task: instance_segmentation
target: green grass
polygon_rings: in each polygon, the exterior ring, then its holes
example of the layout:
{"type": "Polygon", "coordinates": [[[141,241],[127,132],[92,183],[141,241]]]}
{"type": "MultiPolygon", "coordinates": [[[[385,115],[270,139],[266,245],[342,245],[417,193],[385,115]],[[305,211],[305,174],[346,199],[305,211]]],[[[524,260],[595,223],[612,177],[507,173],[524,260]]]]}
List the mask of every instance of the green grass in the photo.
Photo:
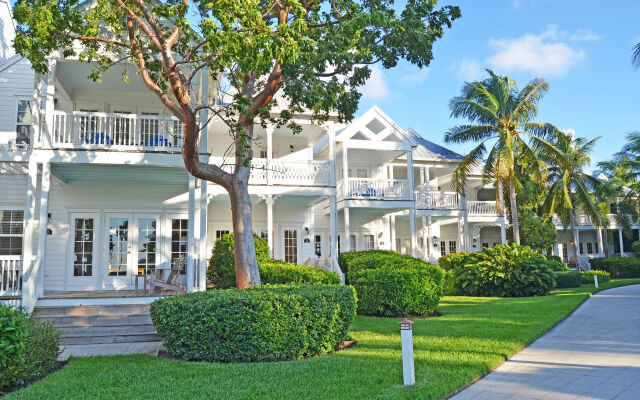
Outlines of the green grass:
{"type": "MultiPolygon", "coordinates": [[[[7,396],[7,400],[28,399],[203,399],[217,398],[234,399],[268,398],[289,399],[312,398],[317,399],[390,398],[440,399],[466,386],[491,370],[563,319],[592,293],[596,291],[593,285],[585,285],[580,288],[559,290],[549,296],[530,298],[508,298],[444,297],[438,308],[441,318],[417,319],[414,325],[414,338],[416,386],[402,387],[401,357],[398,318],[356,317],[350,335],[359,342],[357,346],[327,356],[292,362],[243,364],[215,364],[172,361],[143,355],[82,358],[71,359],[65,368],[22,390],[7,396]]],[[[640,284],[640,279],[611,280],[600,286],[600,290],[631,284],[640,284]]]]}

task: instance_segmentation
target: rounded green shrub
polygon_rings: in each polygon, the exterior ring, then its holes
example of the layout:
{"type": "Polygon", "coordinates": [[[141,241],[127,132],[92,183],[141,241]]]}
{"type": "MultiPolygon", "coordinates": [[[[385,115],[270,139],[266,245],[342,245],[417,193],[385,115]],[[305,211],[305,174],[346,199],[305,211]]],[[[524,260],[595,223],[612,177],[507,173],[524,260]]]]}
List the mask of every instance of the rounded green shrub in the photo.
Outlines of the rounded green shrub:
{"type": "Polygon", "coordinates": [[[607,272],[599,270],[592,270],[588,271],[581,271],[581,283],[586,284],[590,284],[595,282],[594,276],[598,276],[598,282],[601,283],[610,282],[611,278],[610,274],[607,272]]]}
{"type": "Polygon", "coordinates": [[[547,258],[547,262],[552,269],[557,272],[562,272],[567,271],[570,269],[561,261],[559,261],[555,259],[547,258]]]}
{"type": "Polygon", "coordinates": [[[640,241],[634,241],[631,245],[631,250],[636,258],[640,257],[640,241]]]}
{"type": "Polygon", "coordinates": [[[259,268],[262,283],[267,284],[310,283],[340,284],[341,280],[337,273],[306,265],[290,264],[275,260],[260,263],[259,268]]]}
{"type": "Polygon", "coordinates": [[[459,267],[464,266],[473,255],[474,254],[468,253],[451,253],[445,255],[438,259],[438,265],[446,271],[453,270],[459,267]]]}
{"type": "Polygon", "coordinates": [[[592,259],[591,264],[592,269],[602,270],[610,273],[611,277],[615,279],[632,278],[640,278],[640,259],[633,257],[612,257],[608,258],[592,259]]]}
{"type": "MultiPolygon", "coordinates": [[[[222,236],[216,241],[212,256],[209,260],[207,275],[208,281],[218,288],[224,289],[229,288],[236,287],[236,277],[234,251],[235,247],[234,240],[234,234],[230,233],[222,236]]],[[[254,243],[258,264],[269,260],[269,250],[267,242],[254,233],[254,243]]]]}
{"type": "Polygon", "coordinates": [[[558,262],[548,260],[543,255],[533,252],[528,246],[512,245],[498,245],[492,248],[485,248],[481,252],[475,253],[467,259],[464,266],[455,268],[455,286],[459,294],[477,296],[518,297],[525,296],[546,295],[555,286],[555,268],[559,268],[558,262]]]}
{"type": "Polygon", "coordinates": [[[444,273],[442,269],[433,265],[426,266],[384,267],[373,269],[363,269],[352,275],[352,283],[358,295],[358,310],[359,314],[380,316],[429,315],[435,311],[443,292],[443,283],[444,273]]]}
{"type": "Polygon", "coordinates": [[[267,285],[240,290],[236,289],[219,290],[186,294],[156,300],[151,305],[151,316],[153,323],[167,350],[172,356],[182,359],[215,362],[249,362],[293,360],[327,353],[335,350],[345,338],[355,315],[356,304],[355,291],[349,286],[314,284],[298,285],[267,285]]]}
{"type": "Polygon", "coordinates": [[[19,311],[5,305],[0,304],[0,395],[16,389],[36,380],[51,372],[57,368],[57,359],[61,351],[62,336],[60,331],[54,327],[48,322],[37,320],[19,311]]]}
{"type": "Polygon", "coordinates": [[[383,255],[393,255],[398,253],[391,250],[367,250],[363,251],[342,252],[338,254],[338,263],[341,270],[345,279],[345,283],[349,285],[348,275],[349,267],[349,263],[354,259],[364,255],[378,254],[383,255]]]}
{"type": "Polygon", "coordinates": [[[352,259],[348,265],[348,277],[350,284],[354,286],[358,295],[358,313],[366,315],[398,316],[409,315],[427,315],[433,313],[443,293],[444,273],[438,266],[431,265],[419,259],[394,252],[364,252],[357,257],[352,259]]]}
{"type": "Polygon", "coordinates": [[[556,279],[555,277],[556,284],[556,288],[576,288],[581,286],[582,282],[582,276],[580,272],[576,271],[563,271],[559,272],[556,272],[556,279]]]}

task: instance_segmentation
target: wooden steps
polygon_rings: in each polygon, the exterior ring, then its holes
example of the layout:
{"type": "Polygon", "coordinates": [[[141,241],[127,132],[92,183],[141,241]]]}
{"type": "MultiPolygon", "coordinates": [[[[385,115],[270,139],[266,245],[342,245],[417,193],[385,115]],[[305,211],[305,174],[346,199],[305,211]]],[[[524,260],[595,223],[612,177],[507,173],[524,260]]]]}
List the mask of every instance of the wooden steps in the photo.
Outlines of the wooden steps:
{"type": "Polygon", "coordinates": [[[128,343],[153,342],[159,343],[160,339],[151,321],[148,304],[137,304],[133,305],[49,306],[36,307],[33,312],[34,317],[50,321],[57,327],[63,331],[63,345],[82,345],[128,343]]]}

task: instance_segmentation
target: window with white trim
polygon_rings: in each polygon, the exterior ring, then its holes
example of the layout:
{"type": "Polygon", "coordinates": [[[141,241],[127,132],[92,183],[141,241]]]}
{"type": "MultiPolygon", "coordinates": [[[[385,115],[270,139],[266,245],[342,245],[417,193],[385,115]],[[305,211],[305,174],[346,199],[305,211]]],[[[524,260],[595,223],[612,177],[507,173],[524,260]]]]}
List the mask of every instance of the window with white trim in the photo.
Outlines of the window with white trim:
{"type": "Polygon", "coordinates": [[[587,242],[587,254],[593,254],[593,243],[591,242],[587,242]]]}
{"type": "Polygon", "coordinates": [[[375,248],[375,240],[374,235],[364,235],[364,240],[365,250],[374,250],[375,248]]]}
{"type": "Polygon", "coordinates": [[[21,210],[0,210],[0,255],[22,255],[23,229],[24,212],[21,210]]]}
{"type": "Polygon", "coordinates": [[[18,100],[17,108],[16,129],[16,145],[27,147],[29,145],[32,134],[33,110],[33,102],[29,100],[18,100]]]}
{"type": "Polygon", "coordinates": [[[445,241],[441,241],[440,244],[440,250],[441,256],[445,256],[446,254],[446,243],[445,241]]]}
{"type": "MultiPolygon", "coordinates": [[[[188,219],[172,219],[171,244],[171,261],[172,265],[181,255],[184,255],[186,260],[187,253],[188,237],[188,219]]],[[[185,266],[181,272],[181,274],[186,274],[186,261],[185,266]]]]}
{"type": "Polygon", "coordinates": [[[457,242],[455,241],[449,241],[449,253],[456,253],[457,251],[457,242]]]}
{"type": "Polygon", "coordinates": [[[75,277],[84,276],[92,276],[94,236],[94,218],[75,218],[74,225],[74,255],[73,274],[75,277]]]}
{"type": "Polygon", "coordinates": [[[317,257],[321,257],[322,253],[321,235],[315,235],[314,240],[314,252],[317,257]]]}

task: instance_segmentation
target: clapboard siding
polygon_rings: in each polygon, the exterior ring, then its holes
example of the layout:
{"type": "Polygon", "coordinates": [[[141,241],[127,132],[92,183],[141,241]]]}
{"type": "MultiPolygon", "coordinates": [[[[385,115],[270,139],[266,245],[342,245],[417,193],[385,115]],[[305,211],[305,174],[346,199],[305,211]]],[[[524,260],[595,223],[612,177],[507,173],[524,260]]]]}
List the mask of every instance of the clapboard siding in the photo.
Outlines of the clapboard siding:
{"type": "Polygon", "coordinates": [[[35,76],[29,62],[25,59],[15,56],[14,58],[7,60],[5,65],[0,65],[0,93],[3,93],[0,97],[0,144],[6,143],[10,140],[15,140],[17,100],[22,99],[33,99],[33,92],[35,76]]]}

